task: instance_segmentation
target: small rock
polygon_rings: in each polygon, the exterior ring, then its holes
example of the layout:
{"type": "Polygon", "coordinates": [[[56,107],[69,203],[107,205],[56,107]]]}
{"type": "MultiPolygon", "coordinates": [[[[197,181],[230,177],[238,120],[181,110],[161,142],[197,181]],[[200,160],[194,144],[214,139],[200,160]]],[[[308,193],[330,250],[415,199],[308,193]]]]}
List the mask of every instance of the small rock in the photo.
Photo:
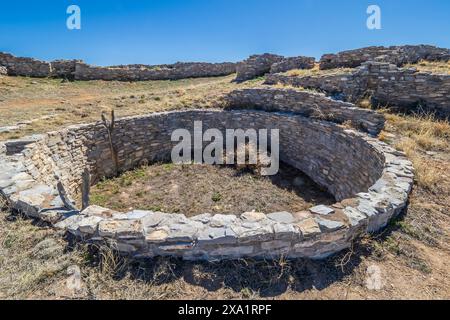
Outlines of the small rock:
{"type": "Polygon", "coordinates": [[[98,224],[103,220],[105,220],[101,217],[97,216],[89,216],[87,217],[82,219],[79,223],[78,229],[81,233],[86,234],[92,235],[93,234],[97,231],[98,224]]]}
{"type": "Polygon", "coordinates": [[[227,215],[217,214],[212,217],[212,218],[209,225],[212,227],[221,227],[228,226],[235,222],[237,218],[236,217],[235,215],[227,215]]]}
{"type": "Polygon", "coordinates": [[[163,242],[167,239],[168,235],[168,232],[164,230],[160,229],[162,230],[157,230],[152,232],[146,236],[146,240],[150,242],[163,242]]]}
{"type": "Polygon", "coordinates": [[[302,233],[304,237],[310,237],[321,233],[320,227],[319,226],[317,222],[312,218],[307,218],[297,223],[296,225],[300,230],[302,233]]]}
{"type": "Polygon", "coordinates": [[[295,220],[292,214],[288,212],[277,212],[266,215],[268,218],[274,221],[284,223],[293,223],[295,220]]]}
{"type": "Polygon", "coordinates": [[[102,220],[99,224],[98,231],[99,235],[106,237],[129,237],[136,236],[138,237],[143,236],[142,224],[141,224],[140,220],[102,220]]]}
{"type": "Polygon", "coordinates": [[[110,209],[95,205],[92,205],[83,210],[82,213],[83,214],[87,216],[96,216],[104,218],[110,218],[117,212],[110,209]]]}
{"type": "Polygon", "coordinates": [[[315,217],[316,222],[319,224],[321,230],[326,231],[335,231],[340,229],[344,227],[344,223],[338,221],[330,220],[319,217],[315,217]]]}
{"type": "Polygon", "coordinates": [[[251,211],[253,212],[247,212],[242,214],[241,217],[242,220],[252,222],[257,222],[266,219],[266,215],[263,213],[257,212],[251,211]]]}
{"type": "Polygon", "coordinates": [[[319,205],[309,209],[312,213],[323,215],[327,215],[331,214],[335,212],[335,210],[327,206],[323,205],[319,205]]]}
{"type": "Polygon", "coordinates": [[[301,211],[299,212],[293,213],[293,215],[296,221],[302,221],[304,220],[312,217],[312,214],[308,211],[301,211]]]}

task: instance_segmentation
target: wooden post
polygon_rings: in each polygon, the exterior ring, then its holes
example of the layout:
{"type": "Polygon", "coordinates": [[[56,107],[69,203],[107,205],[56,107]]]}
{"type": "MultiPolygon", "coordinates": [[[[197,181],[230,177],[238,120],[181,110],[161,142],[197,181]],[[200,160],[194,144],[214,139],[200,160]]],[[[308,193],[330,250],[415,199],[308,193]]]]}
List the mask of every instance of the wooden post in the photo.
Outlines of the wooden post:
{"type": "Polygon", "coordinates": [[[90,188],[90,174],[88,169],[86,167],[82,175],[82,210],[83,210],[90,206],[89,205],[90,199],[89,200],[90,188]]]}
{"type": "Polygon", "coordinates": [[[114,146],[112,137],[115,126],[115,115],[114,110],[111,110],[111,120],[107,120],[105,115],[103,112],[101,116],[103,124],[107,131],[108,135],[110,150],[114,166],[115,175],[117,175],[119,170],[119,164],[117,152],[114,146]]]}

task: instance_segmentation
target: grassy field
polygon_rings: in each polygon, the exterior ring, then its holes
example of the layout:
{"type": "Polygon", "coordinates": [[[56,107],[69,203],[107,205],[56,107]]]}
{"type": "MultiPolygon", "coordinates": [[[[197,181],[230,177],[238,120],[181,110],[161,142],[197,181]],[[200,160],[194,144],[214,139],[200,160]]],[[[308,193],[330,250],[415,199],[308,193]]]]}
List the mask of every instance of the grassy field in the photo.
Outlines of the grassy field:
{"type": "Polygon", "coordinates": [[[235,76],[231,75],[227,77],[190,79],[171,81],[118,82],[88,81],[64,82],[58,79],[38,79],[19,77],[0,77],[0,127],[16,125],[26,122],[31,123],[17,130],[12,130],[8,132],[0,132],[0,140],[11,139],[31,134],[51,131],[65,125],[98,121],[102,112],[114,109],[118,117],[177,109],[216,107],[220,107],[220,97],[231,90],[261,83],[262,79],[240,84],[231,83],[235,76]]]}
{"type": "MultiPolygon", "coordinates": [[[[407,152],[416,167],[416,181],[407,211],[380,234],[361,239],[352,248],[324,261],[297,260],[261,261],[243,260],[215,263],[194,263],[164,258],[142,261],[132,261],[117,257],[104,247],[95,252],[83,245],[68,244],[58,232],[35,221],[14,216],[5,207],[0,214],[0,298],[16,299],[21,298],[54,299],[72,298],[91,299],[166,299],[170,298],[207,299],[228,298],[271,299],[450,299],[450,211],[450,151],[450,126],[448,122],[436,120],[429,116],[403,116],[380,110],[387,116],[387,126],[379,138],[407,152]],[[380,271],[381,288],[373,288],[366,285],[374,268],[380,271]],[[81,284],[76,291],[70,284],[75,279],[81,284]],[[77,267],[81,273],[77,276],[77,267]]],[[[57,129],[67,124],[98,120],[102,111],[114,108],[119,116],[179,108],[210,107],[221,103],[216,99],[233,88],[258,84],[261,80],[239,85],[230,83],[231,77],[161,82],[124,83],[108,82],[85,82],[63,83],[58,80],[0,77],[0,127],[36,119],[22,129],[1,134],[0,139],[23,136],[31,133],[57,129]],[[52,117],[46,120],[39,117],[52,117]]]]}

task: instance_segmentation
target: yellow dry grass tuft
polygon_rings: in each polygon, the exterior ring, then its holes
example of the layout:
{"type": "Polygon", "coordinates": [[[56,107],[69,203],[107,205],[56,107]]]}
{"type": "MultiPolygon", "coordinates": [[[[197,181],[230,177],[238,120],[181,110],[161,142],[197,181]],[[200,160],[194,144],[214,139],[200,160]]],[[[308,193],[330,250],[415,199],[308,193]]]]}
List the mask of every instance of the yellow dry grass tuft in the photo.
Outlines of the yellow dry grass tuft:
{"type": "Polygon", "coordinates": [[[403,66],[406,68],[416,68],[418,71],[423,72],[430,72],[438,74],[446,74],[450,75],[450,61],[444,62],[446,61],[425,61],[423,60],[415,64],[410,64],[403,66]]]}
{"type": "Polygon", "coordinates": [[[295,77],[316,76],[324,75],[339,74],[345,74],[350,73],[355,70],[354,69],[348,68],[340,68],[325,70],[320,70],[319,65],[317,62],[314,67],[315,68],[309,69],[296,69],[290,70],[284,73],[285,75],[295,77]]]}
{"type": "MultiPolygon", "coordinates": [[[[450,123],[446,120],[438,120],[432,115],[422,115],[402,116],[394,114],[385,113],[386,118],[390,126],[392,126],[397,133],[401,135],[401,139],[395,143],[396,148],[404,152],[413,163],[416,171],[416,181],[420,186],[433,191],[437,186],[442,177],[443,169],[431,164],[425,156],[427,152],[448,152],[450,149],[450,123]]],[[[382,133],[381,140],[386,135],[382,133]]]]}

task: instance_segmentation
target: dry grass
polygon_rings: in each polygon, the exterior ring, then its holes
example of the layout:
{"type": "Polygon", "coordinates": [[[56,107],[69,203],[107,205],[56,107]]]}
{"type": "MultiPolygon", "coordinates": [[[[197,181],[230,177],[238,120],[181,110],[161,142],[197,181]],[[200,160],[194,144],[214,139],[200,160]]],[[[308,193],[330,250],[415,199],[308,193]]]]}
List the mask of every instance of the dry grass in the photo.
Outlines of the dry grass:
{"type": "MultiPolygon", "coordinates": [[[[444,152],[447,156],[450,149],[450,123],[445,120],[437,120],[431,115],[420,115],[402,116],[385,112],[388,124],[393,132],[402,136],[395,142],[395,146],[400,150],[404,151],[408,157],[413,162],[416,172],[416,179],[418,184],[425,188],[436,189],[439,182],[446,173],[446,166],[438,165],[430,165],[430,162],[426,156],[427,152],[444,152]]],[[[382,140],[386,133],[382,133],[380,137],[382,140]]]]}
{"type": "Polygon", "coordinates": [[[446,61],[438,61],[434,62],[428,61],[421,61],[415,64],[408,64],[403,67],[408,68],[415,68],[419,71],[424,72],[431,72],[437,74],[445,74],[450,75],[450,61],[444,62],[446,61]]]}

